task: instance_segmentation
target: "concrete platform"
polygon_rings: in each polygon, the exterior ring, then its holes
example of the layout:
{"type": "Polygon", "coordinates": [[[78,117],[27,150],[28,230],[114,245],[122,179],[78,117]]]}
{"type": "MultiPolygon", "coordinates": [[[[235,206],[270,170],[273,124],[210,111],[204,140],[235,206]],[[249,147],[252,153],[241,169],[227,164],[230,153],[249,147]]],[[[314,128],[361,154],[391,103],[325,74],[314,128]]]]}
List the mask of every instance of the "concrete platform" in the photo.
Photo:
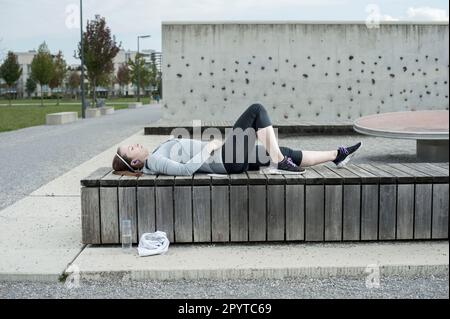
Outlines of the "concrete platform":
{"type": "Polygon", "coordinates": [[[92,118],[101,116],[101,112],[100,109],[96,108],[86,108],[85,112],[86,118],[92,118]]]}
{"type": "Polygon", "coordinates": [[[132,102],[134,103],[129,103],[128,106],[129,109],[134,109],[139,108],[143,106],[142,102],[132,102]]]}
{"type": "Polygon", "coordinates": [[[79,269],[81,277],[115,277],[139,280],[219,279],[239,279],[299,277],[325,278],[335,276],[367,277],[366,268],[378,265],[381,275],[399,275],[403,276],[448,274],[449,252],[448,240],[443,242],[397,243],[360,243],[306,244],[302,243],[286,244],[276,244],[196,245],[171,245],[167,254],[144,257],[138,257],[136,248],[130,253],[124,253],[120,247],[104,248],[89,246],[73,261],[74,268],[79,269]]]}
{"type": "Polygon", "coordinates": [[[49,125],[57,125],[69,123],[74,122],[78,119],[78,115],[77,112],[60,112],[58,113],[51,113],[46,115],[46,124],[49,125]]]}
{"type": "Polygon", "coordinates": [[[114,107],[101,107],[99,108],[101,115],[107,115],[114,114],[114,110],[115,111],[114,107]]]}

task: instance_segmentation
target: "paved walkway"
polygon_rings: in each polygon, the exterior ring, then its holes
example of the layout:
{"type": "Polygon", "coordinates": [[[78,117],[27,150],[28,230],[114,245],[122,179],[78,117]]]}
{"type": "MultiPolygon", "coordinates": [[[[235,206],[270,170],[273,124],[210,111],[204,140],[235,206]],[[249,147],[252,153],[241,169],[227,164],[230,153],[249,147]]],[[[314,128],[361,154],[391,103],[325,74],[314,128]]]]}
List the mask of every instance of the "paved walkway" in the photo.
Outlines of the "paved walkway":
{"type": "Polygon", "coordinates": [[[2,154],[0,169],[0,180],[5,181],[14,180],[14,183],[0,182],[0,210],[10,205],[43,185],[107,149],[112,145],[139,131],[144,126],[159,119],[161,110],[160,105],[154,104],[142,108],[117,110],[114,114],[97,118],[78,120],[77,122],[64,125],[52,126],[42,125],[9,132],[0,133],[0,154],[2,154]]]}

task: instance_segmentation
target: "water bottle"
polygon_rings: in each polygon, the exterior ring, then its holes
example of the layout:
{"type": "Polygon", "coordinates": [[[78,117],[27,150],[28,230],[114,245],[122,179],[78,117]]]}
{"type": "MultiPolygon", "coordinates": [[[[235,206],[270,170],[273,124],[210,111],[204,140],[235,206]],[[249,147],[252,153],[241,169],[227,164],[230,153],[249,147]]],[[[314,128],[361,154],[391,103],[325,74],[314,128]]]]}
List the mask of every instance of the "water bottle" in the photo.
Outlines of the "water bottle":
{"type": "Polygon", "coordinates": [[[121,221],[121,238],[122,250],[127,253],[131,252],[132,244],[132,237],[131,220],[127,219],[121,221]]]}

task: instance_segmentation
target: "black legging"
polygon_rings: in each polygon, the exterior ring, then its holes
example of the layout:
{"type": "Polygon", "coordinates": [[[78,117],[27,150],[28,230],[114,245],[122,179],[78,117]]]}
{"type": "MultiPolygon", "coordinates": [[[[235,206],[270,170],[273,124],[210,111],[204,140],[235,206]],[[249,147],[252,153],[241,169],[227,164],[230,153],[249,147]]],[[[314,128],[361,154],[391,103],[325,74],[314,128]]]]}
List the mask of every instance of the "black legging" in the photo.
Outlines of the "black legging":
{"type": "MultiPolygon", "coordinates": [[[[233,131],[226,138],[222,148],[222,161],[226,170],[230,174],[241,173],[250,170],[259,170],[260,166],[270,166],[270,159],[269,155],[263,146],[256,145],[256,133],[259,129],[267,127],[272,125],[271,121],[264,107],[260,104],[256,103],[249,106],[245,112],[238,118],[233,127],[233,131]],[[243,152],[236,152],[243,149],[243,152]]],[[[290,148],[281,146],[280,149],[283,155],[291,158],[295,164],[300,165],[302,158],[302,152],[299,150],[294,150],[290,148]]]]}

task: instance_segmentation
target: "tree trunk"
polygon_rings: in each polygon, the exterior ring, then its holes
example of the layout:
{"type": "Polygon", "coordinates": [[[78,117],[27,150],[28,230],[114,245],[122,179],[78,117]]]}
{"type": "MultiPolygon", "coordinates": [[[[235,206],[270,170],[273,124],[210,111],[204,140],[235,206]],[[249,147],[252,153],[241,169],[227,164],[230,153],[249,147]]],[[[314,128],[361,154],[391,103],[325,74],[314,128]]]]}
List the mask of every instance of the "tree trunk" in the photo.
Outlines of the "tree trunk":
{"type": "Polygon", "coordinates": [[[43,86],[41,83],[41,105],[43,108],[43,86]]]}
{"type": "Polygon", "coordinates": [[[96,107],[96,82],[97,81],[93,80],[93,107],[96,107]]]}

